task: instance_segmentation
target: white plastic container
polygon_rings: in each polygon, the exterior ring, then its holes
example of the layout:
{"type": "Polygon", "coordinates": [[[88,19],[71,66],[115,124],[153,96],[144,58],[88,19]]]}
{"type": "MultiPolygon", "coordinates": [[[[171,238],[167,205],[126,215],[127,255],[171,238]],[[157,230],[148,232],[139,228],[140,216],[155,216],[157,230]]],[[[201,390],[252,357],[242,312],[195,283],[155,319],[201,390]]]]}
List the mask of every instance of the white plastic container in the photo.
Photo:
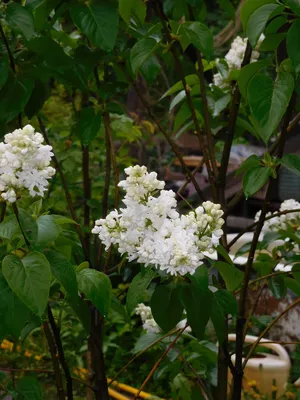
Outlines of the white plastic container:
{"type": "MultiPolygon", "coordinates": [[[[270,349],[277,355],[266,353],[260,353],[249,359],[244,369],[243,390],[250,390],[248,382],[255,381],[257,387],[261,394],[265,395],[267,394],[271,399],[272,387],[274,384],[274,380],[277,388],[277,398],[279,399],[284,393],[288,382],[291,365],[290,359],[288,353],[280,344],[272,343],[266,339],[262,339],[259,343],[259,345],[270,349]]],[[[257,336],[246,335],[245,339],[245,343],[253,343],[257,340],[257,336]]],[[[236,341],[236,334],[228,334],[229,341],[236,341]]],[[[235,355],[230,356],[234,365],[235,363],[235,355]]],[[[230,385],[232,378],[230,373],[229,384],[230,385]]]]}

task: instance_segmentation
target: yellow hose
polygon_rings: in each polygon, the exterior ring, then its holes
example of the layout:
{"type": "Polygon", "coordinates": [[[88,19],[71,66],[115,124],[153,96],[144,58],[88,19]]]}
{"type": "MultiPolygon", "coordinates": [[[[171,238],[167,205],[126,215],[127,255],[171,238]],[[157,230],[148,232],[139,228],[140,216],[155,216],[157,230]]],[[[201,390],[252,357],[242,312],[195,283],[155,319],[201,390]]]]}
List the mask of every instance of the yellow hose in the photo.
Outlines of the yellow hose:
{"type": "MultiPolygon", "coordinates": [[[[116,381],[115,380],[112,384],[114,387],[126,392],[136,395],[138,393],[138,389],[136,389],[132,387],[125,384],[120,383],[116,381]]],[[[152,395],[142,391],[139,394],[139,398],[144,399],[150,398],[152,395]]],[[[107,380],[109,384],[112,380],[108,378],[107,380]]]]}
{"type": "Polygon", "coordinates": [[[109,396],[113,398],[113,399],[120,400],[130,400],[129,398],[125,396],[110,388],[108,388],[109,396]]]}

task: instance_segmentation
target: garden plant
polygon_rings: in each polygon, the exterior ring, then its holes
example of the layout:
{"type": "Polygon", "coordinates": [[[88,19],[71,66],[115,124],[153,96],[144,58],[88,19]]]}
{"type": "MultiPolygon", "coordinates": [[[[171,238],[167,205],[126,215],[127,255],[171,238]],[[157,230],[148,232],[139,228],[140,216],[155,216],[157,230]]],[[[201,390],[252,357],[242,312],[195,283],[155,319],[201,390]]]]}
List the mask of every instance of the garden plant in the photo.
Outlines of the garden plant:
{"type": "MultiPolygon", "coordinates": [[[[293,199],[283,202],[278,212],[269,207],[282,168],[300,175],[300,156],[285,152],[285,144],[300,119],[300,0],[248,0],[242,1],[212,0],[9,0],[0,2],[0,261],[0,327],[1,351],[0,398],[35,400],[44,399],[109,399],[116,380],[136,387],[135,398],[144,390],[166,399],[215,399],[268,398],[251,382],[252,392],[243,393],[245,366],[276,323],[300,303],[300,203],[293,199]],[[228,201],[226,195],[228,165],[233,144],[254,141],[264,148],[263,156],[252,155],[243,162],[236,174],[243,176],[243,188],[228,201]],[[251,225],[244,229],[232,240],[228,240],[228,215],[242,199],[248,199],[265,188],[262,208],[251,225]],[[292,292],[293,301],[275,317],[259,325],[255,316],[255,305],[266,286],[277,300],[292,292]],[[193,170],[188,166],[178,141],[188,131],[197,139],[203,161],[193,170]],[[186,179],[176,193],[166,187],[164,171],[176,159],[186,179]],[[252,240],[238,251],[246,257],[245,265],[236,265],[229,255],[231,247],[248,231],[254,231],[252,240]],[[196,172],[205,166],[210,190],[204,190],[196,178],[196,172]],[[259,338],[249,347],[245,347],[245,335],[256,328],[259,338]],[[183,195],[186,185],[194,185],[193,201],[183,195]],[[250,290],[257,288],[253,307],[249,306],[250,290]],[[228,342],[228,333],[236,333],[234,346],[228,342]],[[281,244],[270,250],[270,244],[279,240],[281,244]],[[275,267],[280,263],[288,267],[281,270],[275,267]]],[[[297,398],[293,386],[288,386],[282,398],[297,398]]],[[[279,398],[275,382],[271,399],[279,398]]]]}

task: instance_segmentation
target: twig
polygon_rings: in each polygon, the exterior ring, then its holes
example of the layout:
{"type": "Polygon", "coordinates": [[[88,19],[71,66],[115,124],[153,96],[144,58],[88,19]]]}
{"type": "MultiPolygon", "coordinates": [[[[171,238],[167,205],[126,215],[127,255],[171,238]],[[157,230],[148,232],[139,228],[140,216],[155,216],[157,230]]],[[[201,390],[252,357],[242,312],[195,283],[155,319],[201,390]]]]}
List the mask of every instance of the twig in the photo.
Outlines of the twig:
{"type": "Polygon", "coordinates": [[[245,323],[244,334],[244,339],[247,333],[248,327],[249,321],[250,323],[251,318],[254,314],[258,305],[259,300],[265,287],[265,284],[262,284],[251,310],[249,313],[245,323]]]}
{"type": "Polygon", "coordinates": [[[66,377],[67,394],[68,400],[73,400],[73,389],[72,378],[68,365],[66,361],[62,344],[59,331],[55,322],[53,314],[51,309],[49,305],[48,306],[48,315],[49,321],[55,341],[58,352],[60,362],[66,377]]]}
{"type": "Polygon", "coordinates": [[[167,141],[171,148],[173,152],[178,159],[187,176],[188,176],[190,180],[193,184],[199,196],[203,200],[205,200],[200,187],[195,178],[192,174],[188,167],[185,163],[183,158],[180,152],[179,147],[175,141],[172,138],[168,132],[164,129],[160,123],[153,114],[150,104],[146,100],[138,87],[134,81],[129,75],[125,67],[124,62],[119,62],[123,70],[138,96],[141,102],[147,111],[149,116],[156,125],[159,130],[163,135],[167,141]]]}
{"type": "MultiPolygon", "coordinates": [[[[67,181],[63,171],[62,167],[55,154],[54,150],[52,150],[54,154],[53,159],[54,165],[60,176],[62,184],[65,194],[68,206],[69,211],[72,218],[76,223],[75,227],[77,231],[79,239],[81,243],[84,255],[86,261],[89,261],[89,254],[85,244],[84,235],[78,222],[75,212],[67,181]]],[[[39,125],[40,123],[40,128],[46,143],[51,146],[49,138],[42,119],[38,116],[39,125]]]]}
{"type": "MultiPolygon", "coordinates": [[[[185,181],[182,185],[177,191],[176,193],[177,195],[182,192],[191,181],[189,177],[187,177],[185,181]]],[[[204,158],[202,158],[198,165],[195,168],[192,172],[192,174],[194,177],[196,173],[201,169],[204,164],[204,158]]]]}
{"type": "MultiPolygon", "coordinates": [[[[262,276],[251,281],[250,280],[248,286],[252,285],[256,283],[274,276],[286,274],[286,275],[291,274],[291,271],[277,271],[279,272],[275,272],[262,276]]],[[[243,288],[239,289],[234,292],[235,294],[235,295],[239,293],[242,289],[243,288]]]]}
{"type": "Polygon", "coordinates": [[[57,356],[55,343],[53,337],[49,324],[45,321],[43,325],[44,327],[45,334],[48,342],[50,352],[53,366],[56,380],[57,392],[59,400],[65,400],[65,396],[64,392],[62,376],[61,373],[59,363],[57,356]]]}
{"type": "Polygon", "coordinates": [[[0,219],[0,223],[4,221],[2,220],[4,220],[7,206],[7,203],[5,202],[4,201],[1,205],[0,219]]]}
{"type": "Polygon", "coordinates": [[[20,220],[19,213],[16,203],[12,203],[12,207],[18,223],[22,234],[24,239],[27,246],[28,247],[30,247],[30,243],[24,232],[23,227],[20,220]]]}
{"type": "MultiPolygon", "coordinates": [[[[257,226],[258,221],[256,221],[248,226],[242,231],[238,234],[232,240],[228,245],[228,249],[234,245],[244,234],[250,231],[255,227],[257,226]]],[[[278,212],[266,217],[265,220],[266,221],[279,216],[289,214],[289,213],[300,212],[300,209],[295,209],[293,210],[286,210],[278,212]]]]}
{"type": "Polygon", "coordinates": [[[243,363],[243,367],[244,369],[248,361],[252,355],[255,349],[261,340],[265,335],[278,321],[278,320],[294,307],[298,304],[300,303],[300,298],[298,298],[277,316],[261,333],[257,339],[252,345],[243,363]]]}
{"type": "Polygon", "coordinates": [[[167,348],[165,350],[162,355],[159,359],[154,365],[150,372],[144,381],[139,389],[137,394],[135,395],[134,400],[136,400],[139,396],[140,392],[142,391],[153,375],[154,373],[157,369],[162,361],[166,356],[171,349],[173,347],[184,331],[186,329],[187,325],[184,328],[180,329],[179,333],[177,335],[167,348]]]}
{"type": "Polygon", "coordinates": [[[10,60],[10,64],[11,68],[12,69],[15,74],[16,72],[15,64],[14,62],[14,58],[11,52],[7,39],[2,26],[0,22],[0,32],[3,39],[4,43],[5,46],[10,60]]]}
{"type": "Polygon", "coordinates": [[[89,241],[90,233],[89,235],[90,229],[90,207],[88,203],[91,197],[91,182],[89,170],[89,146],[82,146],[82,167],[83,179],[84,197],[83,208],[84,224],[85,228],[84,237],[85,247],[89,255],[89,241]]]}

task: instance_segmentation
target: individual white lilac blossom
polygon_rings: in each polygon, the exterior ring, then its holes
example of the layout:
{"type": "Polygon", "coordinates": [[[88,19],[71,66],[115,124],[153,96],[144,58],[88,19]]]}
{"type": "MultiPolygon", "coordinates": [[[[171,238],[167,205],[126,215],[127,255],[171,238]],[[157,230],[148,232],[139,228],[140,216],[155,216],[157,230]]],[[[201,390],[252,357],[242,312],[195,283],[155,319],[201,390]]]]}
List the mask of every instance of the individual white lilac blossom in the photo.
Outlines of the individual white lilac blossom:
{"type": "MultiPolygon", "coordinates": [[[[143,303],[139,303],[135,310],[135,314],[140,316],[143,324],[143,329],[149,333],[150,332],[158,333],[162,331],[161,330],[157,323],[155,321],[152,315],[151,308],[143,303]]],[[[177,329],[182,329],[186,326],[187,322],[187,319],[183,319],[183,320],[179,322],[176,326],[177,329]]],[[[191,328],[189,326],[184,330],[187,332],[191,332],[191,328]]]]}
{"type": "MultiPolygon", "coordinates": [[[[232,70],[237,70],[241,69],[242,64],[244,57],[247,45],[247,38],[242,38],[238,35],[233,41],[230,49],[225,56],[226,61],[228,66],[228,70],[227,75],[229,75],[232,70]]],[[[226,78],[222,74],[218,72],[213,77],[213,84],[221,89],[229,89],[230,85],[226,78]]],[[[256,50],[258,50],[265,36],[262,34],[259,39],[255,49],[252,52],[251,59],[251,63],[257,61],[260,55],[260,53],[256,50]]]]}
{"type": "MultiPolygon", "coordinates": [[[[300,231],[300,211],[294,211],[296,212],[291,212],[270,218],[264,222],[263,232],[276,232],[279,230],[283,230],[287,229],[288,225],[292,227],[295,231],[300,231]]],[[[296,210],[300,210],[300,203],[293,199],[289,199],[282,202],[279,210],[280,212],[296,210]]],[[[255,217],[255,221],[257,222],[262,211],[259,211],[255,217]]],[[[266,217],[272,216],[272,213],[267,213],[266,217]]]]}
{"type": "Polygon", "coordinates": [[[33,197],[37,195],[43,197],[44,193],[47,189],[48,185],[48,180],[55,174],[55,169],[50,166],[50,162],[53,155],[51,146],[43,145],[43,136],[39,133],[35,132],[31,125],[27,125],[22,129],[18,129],[11,133],[4,135],[4,142],[0,143],[0,188],[1,198],[5,201],[11,203],[15,202],[17,198],[22,192],[27,191],[33,197]]]}
{"type": "Polygon", "coordinates": [[[224,222],[222,218],[223,212],[220,205],[208,201],[186,215],[180,216],[176,209],[177,203],[174,192],[170,190],[163,190],[165,183],[158,180],[155,172],[148,173],[146,167],[135,166],[126,169],[127,179],[118,183],[126,192],[123,202],[126,207],[113,211],[104,219],[97,220],[92,232],[98,235],[107,250],[112,245],[116,245],[120,254],[125,254],[129,262],[134,260],[147,266],[151,265],[172,275],[184,275],[188,273],[193,274],[198,266],[202,264],[205,252],[213,253],[223,233],[221,228],[224,222]]]}

